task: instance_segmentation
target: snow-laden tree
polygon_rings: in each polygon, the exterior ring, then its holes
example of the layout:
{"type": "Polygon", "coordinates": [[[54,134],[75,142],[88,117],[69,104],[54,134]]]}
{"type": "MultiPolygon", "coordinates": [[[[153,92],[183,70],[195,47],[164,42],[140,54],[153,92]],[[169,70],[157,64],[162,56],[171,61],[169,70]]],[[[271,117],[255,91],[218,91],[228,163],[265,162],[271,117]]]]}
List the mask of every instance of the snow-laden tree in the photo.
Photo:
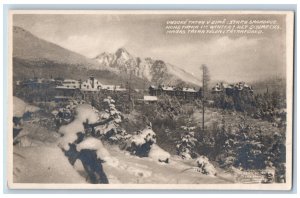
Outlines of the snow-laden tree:
{"type": "Polygon", "coordinates": [[[120,123],[122,122],[123,118],[122,113],[116,108],[115,104],[115,100],[110,97],[108,97],[103,100],[104,105],[104,111],[100,113],[101,115],[100,114],[101,119],[110,119],[108,120],[110,121],[103,125],[97,126],[95,129],[97,134],[104,139],[110,142],[114,143],[118,143],[123,141],[131,137],[125,130],[120,127],[120,123]]]}
{"type": "Polygon", "coordinates": [[[94,108],[90,105],[86,104],[81,104],[76,107],[75,112],[75,118],[70,124],[64,125],[60,127],[59,131],[62,135],[58,144],[71,164],[74,165],[77,160],[80,160],[85,170],[88,175],[88,178],[91,183],[108,183],[107,177],[102,167],[102,163],[105,162],[111,166],[118,166],[118,160],[112,157],[102,143],[98,138],[94,137],[95,133],[90,133],[90,129],[95,126],[102,125],[106,123],[106,121],[99,121],[99,112],[94,108]]]}
{"type": "Polygon", "coordinates": [[[195,127],[182,126],[181,128],[184,132],[179,141],[178,140],[176,146],[177,150],[177,154],[183,158],[184,159],[191,159],[196,157],[198,155],[195,153],[195,149],[197,141],[197,140],[195,137],[195,131],[194,133],[195,127]]]}

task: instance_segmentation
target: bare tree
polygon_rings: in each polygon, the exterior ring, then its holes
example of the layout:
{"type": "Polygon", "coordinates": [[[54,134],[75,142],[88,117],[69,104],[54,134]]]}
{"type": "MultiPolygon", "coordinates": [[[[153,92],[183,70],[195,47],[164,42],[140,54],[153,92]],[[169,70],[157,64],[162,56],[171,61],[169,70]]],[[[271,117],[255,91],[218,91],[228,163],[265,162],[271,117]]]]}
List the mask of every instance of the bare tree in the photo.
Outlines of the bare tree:
{"type": "Polygon", "coordinates": [[[202,130],[204,131],[205,127],[204,129],[205,120],[204,122],[205,114],[205,104],[207,99],[208,89],[208,83],[210,79],[208,68],[204,63],[201,67],[202,73],[202,130]]]}

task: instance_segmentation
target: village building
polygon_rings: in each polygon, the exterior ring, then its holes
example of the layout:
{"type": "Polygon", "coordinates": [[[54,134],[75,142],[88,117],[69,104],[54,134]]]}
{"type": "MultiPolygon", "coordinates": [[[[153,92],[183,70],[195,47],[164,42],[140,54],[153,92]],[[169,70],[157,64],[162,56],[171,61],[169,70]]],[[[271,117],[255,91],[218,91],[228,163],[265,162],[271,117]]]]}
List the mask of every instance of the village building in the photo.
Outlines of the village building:
{"type": "Polygon", "coordinates": [[[34,89],[47,88],[50,86],[51,86],[51,84],[50,80],[42,78],[38,78],[36,77],[34,78],[22,81],[19,81],[18,80],[17,85],[25,87],[34,89]]]}
{"type": "Polygon", "coordinates": [[[126,91],[126,89],[118,85],[105,85],[103,84],[93,76],[90,76],[87,80],[83,81],[79,80],[67,79],[63,80],[60,84],[56,86],[56,89],[73,90],[77,89],[84,92],[98,92],[102,90],[105,91],[126,91]]]}
{"type": "Polygon", "coordinates": [[[114,91],[121,92],[126,91],[126,88],[122,88],[121,86],[117,85],[102,85],[102,88],[100,89],[108,91],[114,91]]]}
{"type": "Polygon", "coordinates": [[[158,101],[158,100],[157,96],[146,96],[146,94],[143,98],[143,101],[146,103],[154,103],[158,101]]]}
{"type": "Polygon", "coordinates": [[[92,76],[91,76],[86,80],[84,81],[80,84],[79,89],[82,91],[100,91],[102,87],[103,86],[101,82],[100,82],[92,76]]]}
{"type": "Polygon", "coordinates": [[[62,81],[61,84],[56,86],[56,89],[64,89],[68,90],[69,88],[69,90],[74,89],[79,89],[80,87],[80,82],[77,80],[70,79],[66,79],[62,81]]]}
{"type": "Polygon", "coordinates": [[[152,96],[164,96],[166,95],[175,97],[180,98],[189,99],[193,99],[200,98],[202,94],[201,95],[202,89],[197,90],[194,88],[185,87],[181,88],[182,87],[168,86],[161,85],[157,86],[151,85],[149,88],[149,94],[152,96]]]}
{"type": "Polygon", "coordinates": [[[140,104],[150,104],[157,103],[158,99],[158,98],[159,97],[155,96],[144,95],[142,99],[137,99],[137,100],[136,102],[140,104]]]}
{"type": "Polygon", "coordinates": [[[253,93],[253,89],[252,86],[248,85],[244,82],[240,82],[233,84],[229,84],[221,82],[219,83],[217,83],[212,89],[212,93],[216,94],[219,93],[224,93],[224,92],[228,95],[233,95],[231,94],[238,93],[244,91],[246,91],[250,93],[253,93]]]}

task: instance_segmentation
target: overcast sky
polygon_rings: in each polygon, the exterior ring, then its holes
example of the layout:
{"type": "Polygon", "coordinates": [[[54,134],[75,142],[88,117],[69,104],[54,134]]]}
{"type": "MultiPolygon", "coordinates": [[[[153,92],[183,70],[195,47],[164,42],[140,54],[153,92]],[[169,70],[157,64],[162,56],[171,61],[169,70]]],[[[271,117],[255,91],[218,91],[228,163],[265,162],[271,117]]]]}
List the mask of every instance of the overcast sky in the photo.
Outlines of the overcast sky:
{"type": "Polygon", "coordinates": [[[86,56],[92,58],[103,52],[114,52],[121,47],[125,47],[132,55],[144,58],[149,57],[157,59],[161,59],[172,64],[183,68],[187,71],[196,75],[200,75],[199,67],[204,63],[208,66],[212,80],[222,80],[230,82],[239,81],[251,81],[274,76],[285,76],[285,27],[283,15],[230,15],[225,16],[215,15],[130,15],[119,15],[115,14],[105,15],[30,15],[14,15],[13,24],[22,27],[39,37],[86,56]],[[262,19],[277,20],[280,26],[280,30],[267,31],[259,35],[205,35],[201,34],[191,35],[171,35],[165,33],[165,24],[167,20],[174,19],[191,19],[195,20],[214,19],[225,19],[229,20],[232,19],[262,19]]]}

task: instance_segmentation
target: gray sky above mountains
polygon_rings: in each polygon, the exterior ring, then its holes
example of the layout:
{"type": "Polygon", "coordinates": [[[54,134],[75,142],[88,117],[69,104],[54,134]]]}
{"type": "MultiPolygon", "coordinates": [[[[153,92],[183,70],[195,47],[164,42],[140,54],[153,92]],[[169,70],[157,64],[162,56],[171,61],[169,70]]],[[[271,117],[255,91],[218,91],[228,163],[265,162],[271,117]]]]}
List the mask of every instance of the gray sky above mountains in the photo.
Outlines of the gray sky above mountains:
{"type": "Polygon", "coordinates": [[[201,76],[200,65],[205,64],[208,66],[212,80],[222,80],[230,82],[239,81],[252,81],[275,76],[285,76],[286,59],[285,48],[285,19],[284,15],[174,15],[170,14],[158,15],[136,15],[128,14],[124,15],[116,14],[94,15],[96,14],[84,15],[77,15],[71,14],[65,15],[57,14],[53,15],[45,14],[14,15],[13,21],[13,25],[19,26],[29,31],[39,37],[86,56],[92,58],[103,52],[115,52],[118,48],[123,47],[131,54],[142,58],[149,57],[162,60],[182,68],[196,76],[201,76]],[[280,30],[267,30],[265,33],[257,35],[248,34],[234,34],[226,35],[214,34],[195,34],[173,35],[165,33],[165,25],[167,20],[206,20],[210,19],[215,20],[225,18],[228,20],[234,19],[271,20],[276,20],[280,26],[280,30]]]}

